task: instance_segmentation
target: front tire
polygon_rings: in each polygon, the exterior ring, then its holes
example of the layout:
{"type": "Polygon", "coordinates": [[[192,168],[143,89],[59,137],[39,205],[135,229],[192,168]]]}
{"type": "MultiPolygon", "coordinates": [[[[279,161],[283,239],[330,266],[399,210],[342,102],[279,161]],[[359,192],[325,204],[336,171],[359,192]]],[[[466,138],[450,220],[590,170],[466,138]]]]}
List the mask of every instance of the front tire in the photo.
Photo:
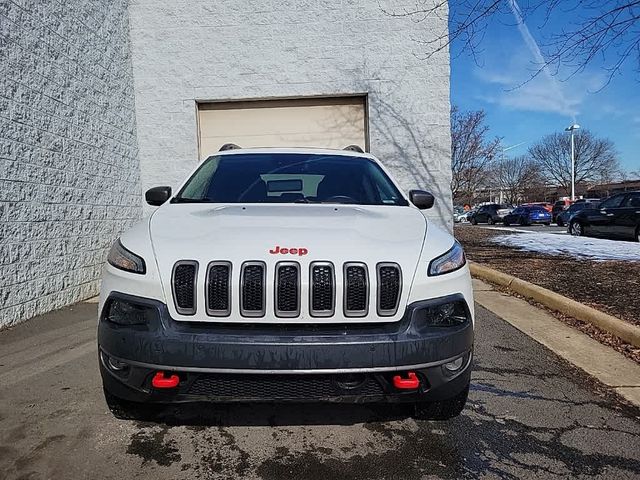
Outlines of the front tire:
{"type": "Polygon", "coordinates": [[[470,222],[473,225],[477,225],[478,223],[475,217],[471,219],[470,222]]]}
{"type": "Polygon", "coordinates": [[[433,402],[420,402],[415,404],[415,418],[419,420],[448,420],[457,416],[463,411],[468,397],[469,389],[469,384],[467,384],[466,388],[456,396],[449,399],[433,402]]]}
{"type": "Polygon", "coordinates": [[[579,221],[575,221],[571,223],[569,228],[571,235],[576,236],[585,236],[584,227],[579,221]]]}
{"type": "Polygon", "coordinates": [[[490,225],[494,225],[495,223],[495,222],[493,218],[494,217],[489,217],[487,223],[490,225]]]}
{"type": "Polygon", "coordinates": [[[556,220],[556,223],[558,227],[560,227],[564,226],[564,223],[561,218],[558,217],[556,220]]]}

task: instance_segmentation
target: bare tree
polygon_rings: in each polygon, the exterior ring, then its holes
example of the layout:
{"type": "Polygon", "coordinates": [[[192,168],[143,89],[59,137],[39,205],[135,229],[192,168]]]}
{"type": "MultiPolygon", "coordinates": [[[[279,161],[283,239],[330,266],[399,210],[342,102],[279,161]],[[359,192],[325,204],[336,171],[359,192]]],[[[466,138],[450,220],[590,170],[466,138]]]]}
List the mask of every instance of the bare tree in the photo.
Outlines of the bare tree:
{"type": "Polygon", "coordinates": [[[532,159],[526,156],[517,156],[519,157],[506,158],[498,162],[494,169],[495,175],[498,185],[501,190],[506,203],[515,204],[525,199],[526,193],[534,187],[538,187],[541,182],[535,164],[532,159]]]}
{"type": "Polygon", "coordinates": [[[635,70],[640,73],[640,0],[581,0],[574,2],[559,0],[525,0],[521,4],[516,0],[417,0],[414,7],[386,11],[392,16],[410,16],[415,21],[446,15],[448,2],[448,28],[425,40],[416,39],[423,47],[422,57],[428,58],[440,51],[449,47],[452,42],[462,46],[461,51],[475,56],[486,32],[494,21],[517,27],[535,14],[540,23],[532,26],[542,29],[553,18],[561,16],[565,23],[560,31],[552,32],[541,43],[542,64],[536,65],[536,75],[549,67],[552,73],[562,66],[568,67],[573,74],[581,71],[596,59],[602,62],[612,78],[628,60],[635,62],[635,70]]]}
{"type": "MultiPolygon", "coordinates": [[[[578,131],[575,137],[575,184],[610,181],[619,170],[617,155],[614,145],[609,139],[596,137],[587,129],[578,131]]],[[[558,185],[569,195],[571,188],[571,153],[570,138],[568,134],[555,133],[544,137],[529,149],[529,154],[536,162],[545,179],[558,185]]]]}
{"type": "Polygon", "coordinates": [[[463,200],[469,202],[473,201],[473,194],[486,179],[488,172],[488,167],[497,150],[499,143],[499,139],[487,140],[489,128],[485,123],[485,112],[481,110],[475,111],[462,112],[454,105],[451,112],[451,126],[452,178],[451,187],[453,198],[457,200],[463,200]]]}

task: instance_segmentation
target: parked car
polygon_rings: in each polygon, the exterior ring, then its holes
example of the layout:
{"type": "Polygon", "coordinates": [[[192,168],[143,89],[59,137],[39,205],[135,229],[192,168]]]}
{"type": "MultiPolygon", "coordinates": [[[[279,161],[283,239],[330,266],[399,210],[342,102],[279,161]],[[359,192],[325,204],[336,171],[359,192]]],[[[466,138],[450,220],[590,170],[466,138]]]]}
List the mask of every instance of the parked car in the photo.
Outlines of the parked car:
{"type": "Polygon", "coordinates": [[[587,208],[595,208],[599,205],[600,201],[599,199],[588,199],[586,200],[579,200],[572,204],[566,209],[559,213],[556,218],[556,224],[559,226],[563,226],[568,225],[573,216],[580,211],[587,208]]]}
{"type": "Polygon", "coordinates": [[[571,200],[567,199],[563,199],[565,200],[559,200],[554,203],[552,209],[551,214],[552,212],[552,222],[556,223],[557,218],[559,214],[567,209],[572,204],[571,200]]]}
{"type": "Polygon", "coordinates": [[[479,207],[476,211],[469,215],[468,219],[473,225],[477,225],[479,223],[487,223],[491,225],[501,222],[505,216],[511,211],[512,207],[506,205],[492,204],[488,204],[479,207]]]}
{"type": "Polygon", "coordinates": [[[463,207],[459,206],[454,206],[453,216],[454,222],[455,223],[459,223],[461,222],[463,217],[467,218],[466,217],[466,212],[463,207]]]}
{"type": "Polygon", "coordinates": [[[586,208],[576,214],[570,219],[568,232],[578,237],[583,235],[630,239],[640,242],[640,191],[616,194],[604,200],[595,208],[586,208]]]}
{"type": "Polygon", "coordinates": [[[551,213],[541,206],[535,205],[521,205],[513,210],[513,211],[504,217],[503,222],[506,227],[512,224],[518,224],[523,226],[535,224],[539,224],[550,225],[552,217],[551,213]]]}
{"type": "Polygon", "coordinates": [[[470,384],[474,331],[474,306],[470,273],[461,245],[450,234],[420,212],[433,206],[435,198],[426,191],[412,190],[405,195],[376,156],[358,151],[307,149],[245,149],[229,146],[200,163],[177,192],[165,185],[146,191],[147,204],[160,207],[126,232],[113,245],[103,272],[99,306],[98,342],[99,362],[106,402],[114,414],[125,417],[141,403],[318,401],[366,403],[403,402],[413,405],[419,418],[446,419],[460,414],[465,404],[470,384]]]}
{"type": "Polygon", "coordinates": [[[464,223],[469,221],[469,217],[478,209],[476,208],[471,208],[473,209],[463,211],[462,213],[458,214],[454,214],[454,221],[456,221],[460,223],[464,223]]]}
{"type": "Polygon", "coordinates": [[[542,207],[546,210],[551,213],[553,209],[553,204],[552,204],[548,202],[531,202],[529,203],[523,204],[523,206],[538,206],[542,207]]]}

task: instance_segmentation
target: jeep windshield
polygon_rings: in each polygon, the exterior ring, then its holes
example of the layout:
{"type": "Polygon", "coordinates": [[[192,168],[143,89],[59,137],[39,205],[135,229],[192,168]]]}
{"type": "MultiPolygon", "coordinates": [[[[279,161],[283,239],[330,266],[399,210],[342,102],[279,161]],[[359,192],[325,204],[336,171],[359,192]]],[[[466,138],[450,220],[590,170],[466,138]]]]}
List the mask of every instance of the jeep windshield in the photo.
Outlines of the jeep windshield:
{"type": "Polygon", "coordinates": [[[373,161],[363,157],[338,155],[291,153],[239,153],[228,155],[218,155],[207,158],[186,183],[171,203],[338,203],[368,205],[388,205],[405,206],[409,204],[381,168],[373,161]]]}

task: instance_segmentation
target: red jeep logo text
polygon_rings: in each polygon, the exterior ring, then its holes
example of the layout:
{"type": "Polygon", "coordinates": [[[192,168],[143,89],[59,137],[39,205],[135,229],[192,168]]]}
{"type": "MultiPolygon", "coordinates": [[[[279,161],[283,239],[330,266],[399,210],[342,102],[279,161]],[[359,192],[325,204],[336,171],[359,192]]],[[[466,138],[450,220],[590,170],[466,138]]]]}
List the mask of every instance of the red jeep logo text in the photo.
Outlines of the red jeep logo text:
{"type": "Polygon", "coordinates": [[[302,256],[306,255],[308,253],[308,249],[303,247],[295,248],[287,248],[276,245],[274,249],[269,250],[269,254],[288,254],[302,256]]]}

